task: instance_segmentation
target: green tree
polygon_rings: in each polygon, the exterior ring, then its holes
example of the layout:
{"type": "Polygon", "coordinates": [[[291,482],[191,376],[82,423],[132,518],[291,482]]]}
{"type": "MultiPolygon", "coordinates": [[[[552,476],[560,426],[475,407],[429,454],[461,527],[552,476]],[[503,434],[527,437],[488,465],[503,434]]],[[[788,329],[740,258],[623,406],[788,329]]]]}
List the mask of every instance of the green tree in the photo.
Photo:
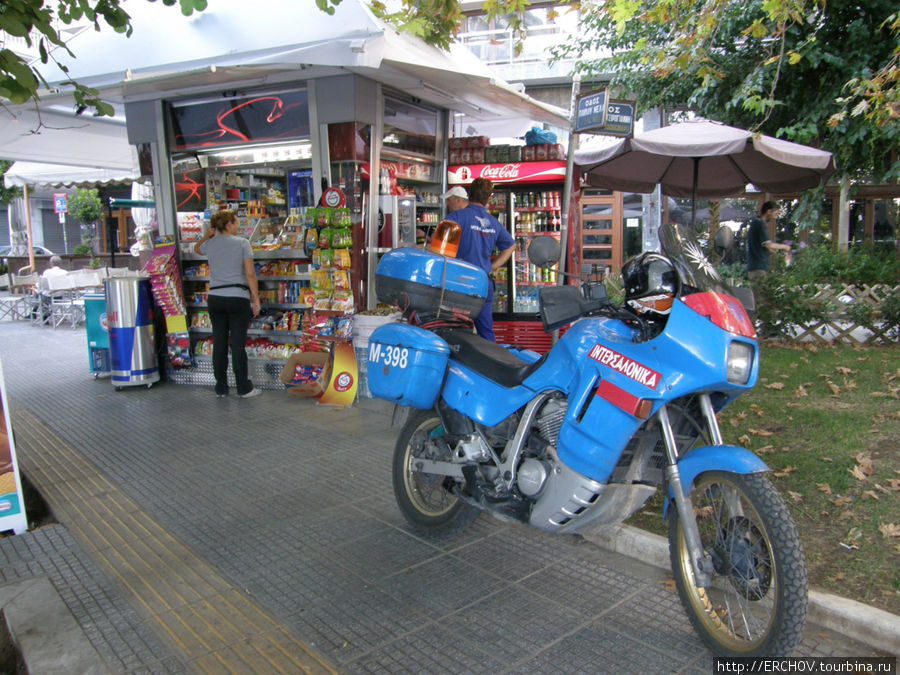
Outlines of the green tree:
{"type": "Polygon", "coordinates": [[[12,165],[13,162],[4,160],[0,160],[0,204],[5,205],[9,204],[15,198],[21,196],[21,189],[17,187],[6,188],[2,178],[12,165]]]}
{"type": "MultiPolygon", "coordinates": [[[[38,99],[38,89],[48,85],[38,69],[3,44],[3,33],[24,39],[29,47],[37,46],[41,64],[56,63],[65,77],[68,73],[68,68],[54,59],[53,50],[60,48],[74,56],[60,33],[60,27],[85,20],[92,23],[96,31],[101,29],[101,21],[114,30],[130,36],[133,29],[130,16],[123,8],[119,0],[3,0],[0,4],[0,104],[5,100],[17,105],[38,99]]],[[[113,115],[113,107],[101,100],[97,90],[70,80],[65,83],[74,86],[73,94],[76,105],[91,108],[101,115],[113,115]]],[[[167,6],[179,4],[184,15],[205,9],[208,0],[161,0],[167,6]]]]}
{"type": "Polygon", "coordinates": [[[841,0],[615,0],[603,0],[595,12],[585,16],[582,40],[555,48],[555,56],[580,57],[579,70],[588,75],[610,77],[613,85],[637,97],[640,110],[661,106],[686,108],[704,116],[832,151],[839,171],[853,178],[883,181],[900,176],[900,161],[894,152],[900,145],[900,134],[897,77],[898,25],[895,0],[868,0],[864,3],[841,0]],[[609,58],[591,59],[582,56],[596,49],[612,50],[609,58]]]}

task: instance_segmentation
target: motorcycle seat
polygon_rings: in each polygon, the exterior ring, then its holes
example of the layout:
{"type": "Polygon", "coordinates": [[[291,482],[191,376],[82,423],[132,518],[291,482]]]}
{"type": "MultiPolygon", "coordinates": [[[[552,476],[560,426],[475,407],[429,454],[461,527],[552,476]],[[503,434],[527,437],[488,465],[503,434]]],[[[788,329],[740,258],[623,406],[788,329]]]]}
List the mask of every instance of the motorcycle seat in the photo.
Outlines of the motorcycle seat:
{"type": "Polygon", "coordinates": [[[505,348],[468,331],[455,329],[444,329],[435,332],[449,345],[452,358],[481,375],[502,386],[509,388],[518,386],[542,364],[547,355],[533,363],[528,363],[518,358],[505,348]]]}

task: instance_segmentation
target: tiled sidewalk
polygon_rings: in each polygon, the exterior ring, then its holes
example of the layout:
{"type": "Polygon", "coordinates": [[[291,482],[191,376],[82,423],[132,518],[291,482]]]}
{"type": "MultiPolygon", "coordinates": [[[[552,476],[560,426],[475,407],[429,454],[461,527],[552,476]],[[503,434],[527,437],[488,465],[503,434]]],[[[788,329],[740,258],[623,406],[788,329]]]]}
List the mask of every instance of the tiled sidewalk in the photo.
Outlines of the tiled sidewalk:
{"type": "MultiPolygon", "coordinates": [[[[550,535],[483,516],[465,534],[446,540],[426,540],[410,533],[394,503],[389,466],[396,430],[390,428],[390,407],[368,400],[347,410],[327,408],[271,390],[252,400],[217,399],[209,389],[163,383],[116,392],[108,380],[91,378],[84,331],[56,331],[0,321],[0,345],[21,467],[48,501],[60,523],[0,541],[3,582],[47,575],[113,672],[419,672],[423,673],[712,672],[712,657],[691,629],[674,590],[659,570],[605,551],[578,537],[550,535]]],[[[808,626],[799,656],[863,656],[875,652],[815,626],[808,626]]]]}

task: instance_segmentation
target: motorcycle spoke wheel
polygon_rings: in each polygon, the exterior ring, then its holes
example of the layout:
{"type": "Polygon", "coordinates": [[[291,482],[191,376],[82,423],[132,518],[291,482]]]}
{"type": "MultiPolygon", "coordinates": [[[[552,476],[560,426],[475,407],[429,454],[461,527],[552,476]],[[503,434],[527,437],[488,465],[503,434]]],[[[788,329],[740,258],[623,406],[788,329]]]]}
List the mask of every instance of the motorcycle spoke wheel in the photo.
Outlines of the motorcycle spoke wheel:
{"type": "Polygon", "coordinates": [[[395,448],[393,463],[393,485],[396,501],[405,518],[417,531],[430,533],[453,534],[463,531],[478,517],[479,511],[459,498],[453,491],[454,481],[446,476],[420,472],[415,469],[416,458],[425,458],[433,460],[448,460],[450,456],[449,448],[442,440],[441,421],[434,411],[418,411],[413,414],[402,429],[395,448]]]}
{"type": "Polygon", "coordinates": [[[715,653],[725,656],[788,656],[800,640],[806,616],[808,583],[805,560],[797,529],[783,500],[767,478],[760,474],[741,475],[711,471],[696,478],[690,494],[703,549],[712,558],[714,570],[709,587],[698,587],[678,515],[673,511],[669,521],[670,558],[679,594],[695,630],[715,653]]]}

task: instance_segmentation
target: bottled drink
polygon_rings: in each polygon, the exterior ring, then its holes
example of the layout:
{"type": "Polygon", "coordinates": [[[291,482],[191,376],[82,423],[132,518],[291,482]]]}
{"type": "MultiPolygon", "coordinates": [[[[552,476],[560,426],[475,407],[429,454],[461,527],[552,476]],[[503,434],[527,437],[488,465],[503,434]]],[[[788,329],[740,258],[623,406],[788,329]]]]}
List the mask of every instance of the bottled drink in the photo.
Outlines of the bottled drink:
{"type": "Polygon", "coordinates": [[[436,228],[431,240],[429,247],[430,251],[439,255],[455,258],[457,254],[461,233],[461,229],[458,223],[447,220],[442,220],[436,228]]]}

